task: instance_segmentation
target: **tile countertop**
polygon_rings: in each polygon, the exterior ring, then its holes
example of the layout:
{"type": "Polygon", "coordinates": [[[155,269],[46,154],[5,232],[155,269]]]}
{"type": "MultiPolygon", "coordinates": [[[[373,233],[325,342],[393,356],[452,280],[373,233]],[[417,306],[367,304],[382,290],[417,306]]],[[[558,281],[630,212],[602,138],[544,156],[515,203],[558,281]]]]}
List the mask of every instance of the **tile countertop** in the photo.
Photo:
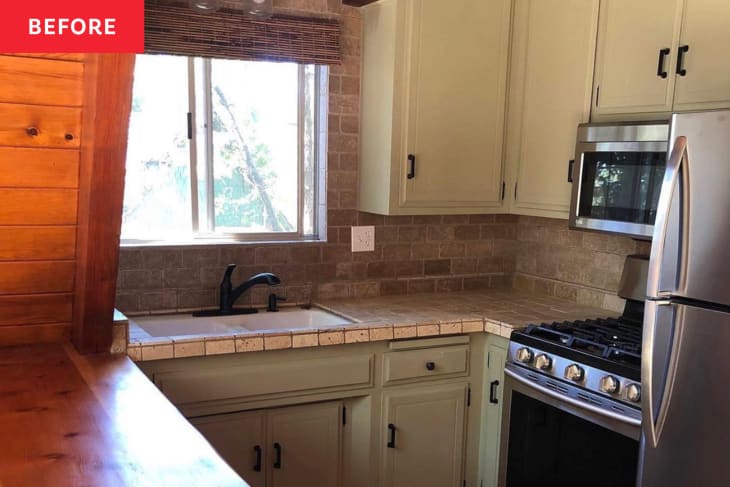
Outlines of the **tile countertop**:
{"type": "Polygon", "coordinates": [[[126,356],[106,354],[80,356],[69,343],[0,348],[0,369],[4,372],[0,385],[0,438],[0,485],[7,487],[50,486],[90,486],[123,487],[192,486],[243,487],[248,486],[219,456],[204,438],[126,356]]]}
{"type": "Polygon", "coordinates": [[[134,361],[144,361],[197,356],[335,345],[446,335],[488,332],[508,338],[512,330],[535,323],[617,316],[616,312],[604,309],[583,306],[564,299],[512,290],[485,290],[434,294],[420,294],[317,302],[313,305],[350,319],[354,324],[334,328],[297,330],[277,330],[265,333],[256,332],[221,335],[195,335],[183,337],[151,337],[134,324],[134,317],[130,318],[128,354],[134,361]]]}

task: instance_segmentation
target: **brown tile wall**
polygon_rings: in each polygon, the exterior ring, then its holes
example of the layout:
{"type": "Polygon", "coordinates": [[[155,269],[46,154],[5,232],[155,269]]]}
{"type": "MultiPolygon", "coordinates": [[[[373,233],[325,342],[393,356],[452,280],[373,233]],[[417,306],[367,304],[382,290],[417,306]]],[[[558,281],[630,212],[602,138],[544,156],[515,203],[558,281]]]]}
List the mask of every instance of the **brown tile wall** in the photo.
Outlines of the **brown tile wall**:
{"type": "MultiPolygon", "coordinates": [[[[256,272],[271,271],[280,276],[284,285],[276,292],[296,301],[307,301],[313,296],[324,298],[370,296],[435,291],[455,291],[478,287],[506,285],[515,269],[515,216],[471,216],[385,217],[357,212],[360,91],[360,15],[358,9],[341,6],[340,0],[275,0],[275,8],[282,13],[323,15],[340,18],[343,26],[343,64],[330,70],[329,142],[327,195],[328,207],[328,242],[321,244],[238,245],[217,247],[122,249],[116,307],[125,312],[205,307],[217,305],[219,284],[225,264],[238,263],[234,281],[239,281],[256,272]],[[376,225],[376,252],[354,254],[350,252],[350,229],[351,225],[376,225]]],[[[242,303],[262,304],[271,289],[258,288],[242,299],[242,303]]]]}
{"type": "Polygon", "coordinates": [[[619,310],[623,302],[615,297],[617,291],[626,255],[634,254],[648,254],[651,246],[648,242],[599,233],[570,230],[565,220],[520,216],[516,225],[517,248],[514,287],[570,299],[582,304],[619,310]]]}

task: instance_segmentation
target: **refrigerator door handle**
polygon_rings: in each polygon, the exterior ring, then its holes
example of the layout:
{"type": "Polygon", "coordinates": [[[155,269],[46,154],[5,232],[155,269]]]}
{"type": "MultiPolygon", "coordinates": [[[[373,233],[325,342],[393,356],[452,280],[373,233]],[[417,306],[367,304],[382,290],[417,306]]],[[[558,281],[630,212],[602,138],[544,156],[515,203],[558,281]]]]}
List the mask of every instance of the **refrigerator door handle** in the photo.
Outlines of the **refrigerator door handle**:
{"type": "Polygon", "coordinates": [[[679,306],[668,301],[646,301],[645,318],[643,329],[642,370],[642,425],[646,439],[654,448],[658,444],[671,400],[681,337],[683,314],[683,307],[679,306]]]}
{"type": "Polygon", "coordinates": [[[687,167],[682,168],[683,163],[686,167],[687,139],[683,135],[676,139],[668,161],[659,199],[651,251],[651,258],[648,271],[647,296],[652,297],[673,294],[674,289],[670,290],[661,289],[662,285],[662,274],[670,271],[674,273],[673,282],[677,282],[677,274],[681,278],[684,274],[683,270],[685,267],[684,256],[686,256],[688,207],[686,207],[688,200],[687,194],[688,184],[683,184],[681,213],[678,232],[680,236],[680,255],[669,265],[665,260],[666,242],[669,230],[671,205],[675,194],[675,190],[680,180],[680,174],[687,174],[687,167]],[[680,257],[683,260],[679,268],[680,257]]]}

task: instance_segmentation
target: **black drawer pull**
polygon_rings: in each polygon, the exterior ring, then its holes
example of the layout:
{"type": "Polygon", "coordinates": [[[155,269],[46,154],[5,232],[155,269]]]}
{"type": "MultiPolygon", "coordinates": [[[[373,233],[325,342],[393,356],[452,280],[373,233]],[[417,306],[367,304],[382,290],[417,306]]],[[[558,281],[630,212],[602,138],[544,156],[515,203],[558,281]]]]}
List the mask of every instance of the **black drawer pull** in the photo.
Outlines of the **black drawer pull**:
{"type": "Polygon", "coordinates": [[[414,179],[416,174],[416,156],[413,154],[409,154],[408,157],[409,167],[407,175],[408,180],[409,179],[414,179]]]}
{"type": "Polygon", "coordinates": [[[676,73],[683,77],[687,75],[687,71],[684,67],[684,56],[689,50],[689,45],[679,46],[677,62],[677,68],[676,73]]]}
{"type": "Polygon", "coordinates": [[[574,182],[573,181],[573,169],[575,161],[576,160],[571,160],[569,161],[568,170],[568,176],[567,181],[570,183],[574,182]]]}
{"type": "Polygon", "coordinates": [[[498,380],[496,380],[490,383],[490,400],[489,398],[490,403],[494,404],[498,404],[498,400],[496,394],[496,390],[500,383],[498,380]]]}
{"type": "Polygon", "coordinates": [[[436,366],[435,362],[431,361],[427,361],[429,362],[426,362],[425,366],[428,371],[432,371],[435,370],[436,366]]]}
{"type": "Polygon", "coordinates": [[[663,78],[667,78],[668,72],[664,69],[665,63],[665,57],[671,53],[669,48],[659,49],[659,56],[657,72],[657,76],[663,78]]]}
{"type": "Polygon", "coordinates": [[[254,447],[254,451],[256,456],[256,460],[253,469],[256,472],[261,472],[262,466],[262,450],[261,446],[257,445],[255,446],[254,447]]]}
{"type": "Polygon", "coordinates": [[[275,454],[275,460],[273,464],[273,468],[277,469],[281,469],[282,465],[282,446],[278,443],[274,443],[273,448],[274,446],[275,454]]]}
{"type": "Polygon", "coordinates": [[[394,424],[390,423],[389,425],[388,423],[389,436],[389,440],[387,443],[387,448],[389,448],[393,449],[397,446],[395,446],[396,436],[396,428],[394,424]]]}

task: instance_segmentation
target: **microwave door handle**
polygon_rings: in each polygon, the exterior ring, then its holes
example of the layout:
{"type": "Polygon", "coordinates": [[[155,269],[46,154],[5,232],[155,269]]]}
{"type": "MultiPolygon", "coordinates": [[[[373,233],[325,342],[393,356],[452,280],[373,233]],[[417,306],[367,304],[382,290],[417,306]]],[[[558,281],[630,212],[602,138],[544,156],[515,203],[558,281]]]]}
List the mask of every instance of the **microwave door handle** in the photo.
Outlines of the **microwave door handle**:
{"type": "MultiPolygon", "coordinates": [[[[666,273],[668,269],[662,269],[665,258],[666,240],[669,229],[670,211],[676,188],[680,180],[680,173],[687,174],[687,167],[682,172],[682,165],[686,162],[687,144],[687,137],[681,136],[676,139],[668,161],[659,198],[651,251],[651,257],[648,271],[647,297],[652,298],[659,297],[663,290],[660,289],[662,273],[666,273]]],[[[682,237],[680,253],[686,248],[686,222],[687,216],[686,205],[688,188],[686,184],[682,193],[683,201],[682,215],[679,222],[682,237]]],[[[672,264],[672,270],[675,277],[679,271],[676,264],[672,264]]]]}
{"type": "Polygon", "coordinates": [[[682,327],[684,308],[673,304],[669,301],[647,301],[643,328],[642,351],[642,427],[646,438],[652,447],[656,447],[659,442],[667,411],[671,400],[673,384],[676,376],[678,349],[681,343],[682,327]]]}

